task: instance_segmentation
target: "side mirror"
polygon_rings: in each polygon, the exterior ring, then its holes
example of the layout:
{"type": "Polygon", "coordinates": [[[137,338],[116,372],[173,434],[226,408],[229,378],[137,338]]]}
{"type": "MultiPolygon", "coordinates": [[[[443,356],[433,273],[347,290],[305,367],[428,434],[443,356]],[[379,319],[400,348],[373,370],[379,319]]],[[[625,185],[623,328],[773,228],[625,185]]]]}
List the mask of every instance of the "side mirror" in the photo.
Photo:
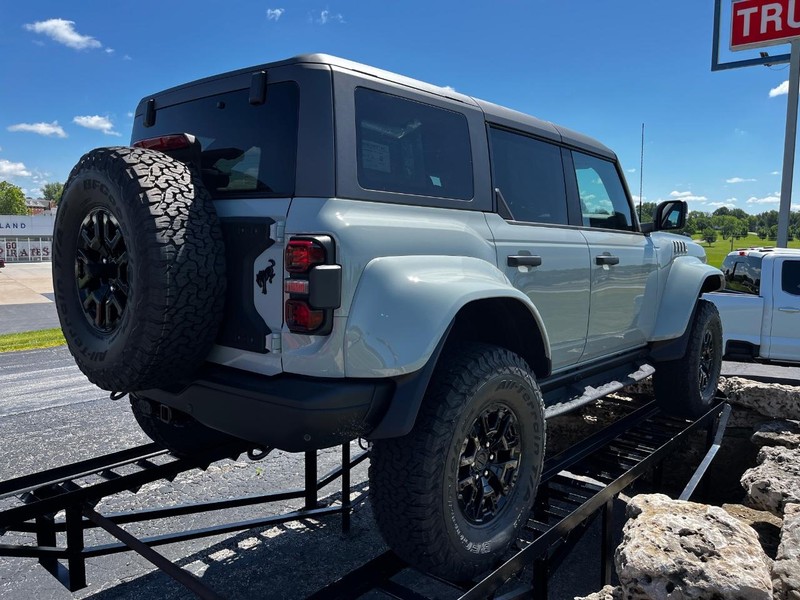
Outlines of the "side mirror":
{"type": "Polygon", "coordinates": [[[677,200],[669,200],[659,204],[656,209],[653,223],[649,223],[643,224],[642,228],[643,232],[648,233],[653,231],[668,230],[678,230],[684,228],[688,211],[688,206],[685,201],[677,200]]]}

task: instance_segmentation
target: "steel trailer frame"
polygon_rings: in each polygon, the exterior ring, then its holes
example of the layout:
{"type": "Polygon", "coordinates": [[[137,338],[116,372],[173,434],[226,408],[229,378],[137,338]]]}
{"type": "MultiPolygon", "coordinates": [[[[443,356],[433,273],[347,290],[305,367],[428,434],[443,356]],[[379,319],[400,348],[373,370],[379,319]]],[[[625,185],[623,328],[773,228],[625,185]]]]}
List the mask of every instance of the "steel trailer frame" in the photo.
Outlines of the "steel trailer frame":
{"type": "MultiPolygon", "coordinates": [[[[351,499],[351,469],[367,458],[368,450],[351,457],[350,444],[341,445],[341,465],[319,478],[316,451],[305,452],[305,487],[269,494],[104,515],[93,508],[102,498],[127,490],[135,493],[143,484],[162,479],[171,480],[183,471],[206,468],[220,459],[236,458],[246,451],[252,459],[264,458],[242,445],[227,446],[193,458],[176,458],[153,443],[0,483],[0,499],[16,495],[23,504],[0,512],[0,535],[10,531],[36,534],[36,546],[0,544],[0,556],[34,558],[72,592],[86,587],[86,559],[133,550],[201,598],[216,600],[221,597],[197,578],[152,549],[156,546],[309,518],[340,513],[343,533],[349,532],[352,507],[365,499],[365,491],[351,499]],[[304,499],[303,509],[279,515],[138,539],[119,525],[286,500],[304,499]],[[85,547],[84,531],[100,526],[120,542],[85,547]],[[320,506],[319,490],[341,478],[341,504],[320,506]],[[59,533],[66,541],[66,546],[58,546],[59,533]],[[63,509],[66,517],[56,520],[56,514],[63,509]],[[88,485],[79,485],[86,478],[96,480],[88,485]],[[125,468],[134,472],[120,474],[125,468]]],[[[602,542],[598,574],[601,585],[611,583],[613,504],[618,495],[645,472],[656,467],[689,436],[707,427],[707,454],[681,495],[681,499],[689,499],[719,448],[731,407],[720,400],[712,409],[693,422],[667,417],[651,402],[637,408],[609,426],[546,461],[534,507],[513,552],[493,571],[477,581],[453,582],[432,578],[457,591],[461,600],[536,598],[547,599],[548,578],[599,515],[602,521],[602,542]],[[522,573],[530,573],[530,581],[523,581],[522,573]],[[514,577],[518,584],[507,590],[514,577]]],[[[403,600],[424,600],[426,596],[391,579],[409,566],[389,550],[310,596],[312,600],[353,599],[373,590],[403,600]]]]}

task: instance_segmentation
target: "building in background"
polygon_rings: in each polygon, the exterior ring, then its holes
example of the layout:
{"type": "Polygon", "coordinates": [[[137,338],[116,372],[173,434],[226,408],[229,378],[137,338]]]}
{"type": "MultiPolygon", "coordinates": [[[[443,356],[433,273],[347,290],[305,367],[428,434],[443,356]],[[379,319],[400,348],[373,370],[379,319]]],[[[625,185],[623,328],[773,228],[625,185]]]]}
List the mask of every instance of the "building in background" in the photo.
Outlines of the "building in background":
{"type": "Polygon", "coordinates": [[[26,207],[30,215],[50,214],[54,213],[54,208],[53,203],[43,198],[30,198],[26,197],[25,200],[26,207]]]}
{"type": "Polygon", "coordinates": [[[31,216],[7,215],[0,215],[0,258],[4,259],[6,263],[50,261],[55,215],[51,214],[38,214],[31,216]]]}

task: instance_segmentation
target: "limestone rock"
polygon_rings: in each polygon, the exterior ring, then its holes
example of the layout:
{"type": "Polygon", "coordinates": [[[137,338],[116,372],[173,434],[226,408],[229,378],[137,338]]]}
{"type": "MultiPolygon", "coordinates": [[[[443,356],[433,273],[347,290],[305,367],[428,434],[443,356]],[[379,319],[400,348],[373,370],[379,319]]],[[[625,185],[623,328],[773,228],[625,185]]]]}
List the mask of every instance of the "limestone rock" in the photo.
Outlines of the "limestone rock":
{"type": "Polygon", "coordinates": [[[786,506],[780,544],[776,560],[773,565],[772,576],[775,600],[800,600],[800,504],[790,504],[786,506]]]}
{"type": "Polygon", "coordinates": [[[761,545],[768,557],[772,558],[776,558],[781,533],[782,519],[767,511],[758,510],[738,504],[723,504],[722,507],[726,512],[752,528],[758,535],[761,545]]]}
{"type": "Polygon", "coordinates": [[[770,574],[770,561],[762,550],[755,532],[720,508],[691,502],[675,501],[661,494],[635,496],[628,506],[629,520],[623,528],[623,539],[615,555],[617,571],[626,600],[696,600],[714,598],[749,600],[770,600],[772,596],[772,582],[770,574]]]}
{"type": "Polygon", "coordinates": [[[769,511],[781,517],[786,503],[800,503],[800,449],[793,449],[781,447],[770,447],[766,446],[760,450],[757,459],[759,464],[755,467],[747,470],[741,477],[741,483],[747,493],[746,504],[757,509],[769,511]]]}
{"type": "Polygon", "coordinates": [[[790,448],[800,448],[800,422],[791,420],[777,420],[762,424],[752,436],[751,441],[756,445],[760,447],[765,446],[782,446],[790,448]]]}
{"type": "Polygon", "coordinates": [[[766,416],[781,419],[787,419],[800,420],[800,387],[780,384],[771,384],[758,382],[737,377],[720,378],[719,389],[728,396],[728,401],[733,404],[753,409],[766,416]]]}
{"type": "Polygon", "coordinates": [[[619,587],[615,587],[607,585],[599,591],[584,597],[575,597],[574,600],[625,600],[622,589],[619,587]]]}

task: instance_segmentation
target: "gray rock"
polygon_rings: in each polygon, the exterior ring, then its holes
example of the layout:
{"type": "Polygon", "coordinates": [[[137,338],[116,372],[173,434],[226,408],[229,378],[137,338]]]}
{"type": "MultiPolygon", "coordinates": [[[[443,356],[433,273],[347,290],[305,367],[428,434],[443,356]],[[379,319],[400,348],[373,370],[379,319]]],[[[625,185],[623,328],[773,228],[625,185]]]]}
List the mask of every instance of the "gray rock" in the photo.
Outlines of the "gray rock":
{"type": "Polygon", "coordinates": [[[800,387],[770,383],[772,384],[758,382],[737,377],[720,378],[719,389],[728,396],[728,401],[736,405],[752,409],[766,416],[781,419],[789,419],[800,420],[800,387]]]}
{"type": "Polygon", "coordinates": [[[800,504],[788,504],[785,509],[785,514],[781,536],[781,540],[776,559],[773,565],[772,576],[775,600],[800,600],[800,504]]]}
{"type": "Polygon", "coordinates": [[[756,445],[760,447],[765,446],[782,446],[790,448],[800,448],[800,422],[791,420],[779,420],[767,422],[761,425],[753,435],[751,441],[756,445]]]}
{"type": "Polygon", "coordinates": [[[607,585],[599,591],[584,597],[575,597],[574,600],[625,600],[625,597],[621,588],[607,585]]]}
{"type": "Polygon", "coordinates": [[[759,538],[761,545],[768,557],[772,558],[776,557],[781,534],[782,520],[781,518],[767,511],[758,510],[738,504],[723,504],[722,507],[726,512],[745,524],[754,529],[759,538]]]}
{"type": "Polygon", "coordinates": [[[782,516],[786,503],[800,503],[800,449],[764,446],[759,452],[757,458],[759,465],[748,470],[741,476],[741,483],[747,493],[746,504],[756,509],[769,511],[778,516],[782,516]]]}
{"type": "Polygon", "coordinates": [[[629,520],[623,528],[623,540],[615,554],[617,572],[626,600],[696,600],[714,598],[749,600],[770,600],[772,596],[772,582],[770,574],[770,561],[762,550],[755,532],[720,508],[691,502],[675,501],[661,494],[635,496],[628,507],[629,520]]]}

